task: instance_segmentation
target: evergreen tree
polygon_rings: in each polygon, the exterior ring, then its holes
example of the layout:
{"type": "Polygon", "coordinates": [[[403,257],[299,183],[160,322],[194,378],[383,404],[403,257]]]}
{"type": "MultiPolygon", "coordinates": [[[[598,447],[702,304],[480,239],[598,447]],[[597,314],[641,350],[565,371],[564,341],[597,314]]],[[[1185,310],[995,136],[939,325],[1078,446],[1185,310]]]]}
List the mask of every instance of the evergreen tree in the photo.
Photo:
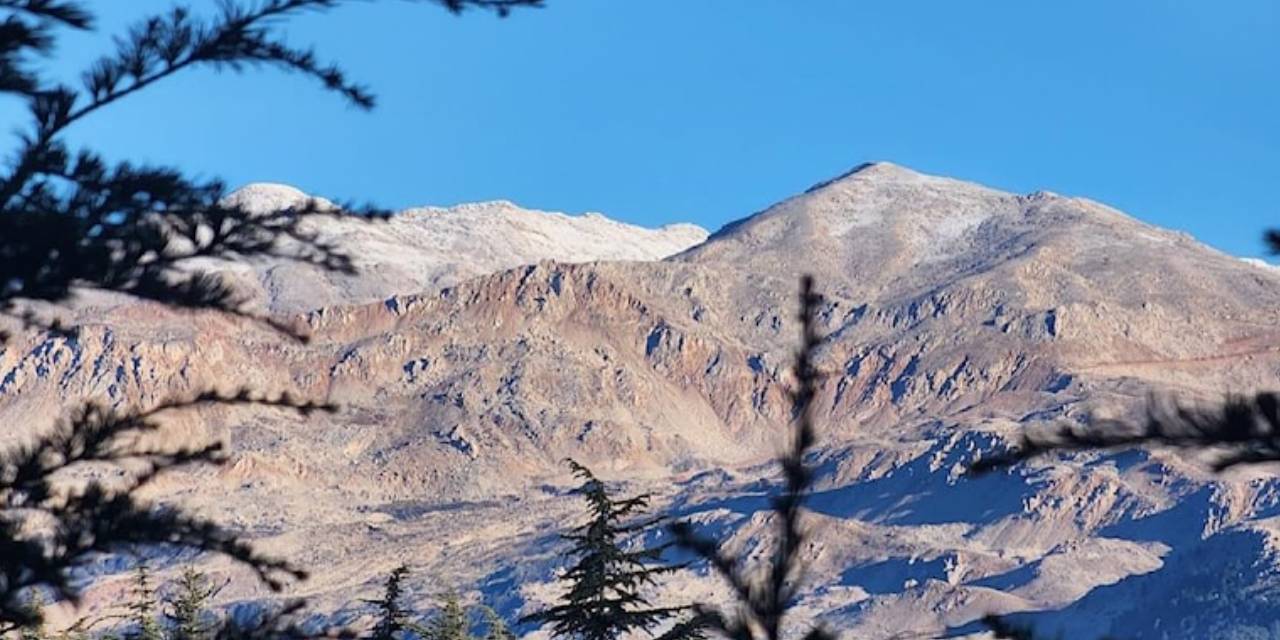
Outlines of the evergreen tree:
{"type": "Polygon", "coordinates": [[[365,600],[364,602],[375,605],[378,612],[378,619],[374,626],[370,636],[371,640],[398,640],[406,630],[413,630],[415,627],[409,618],[410,613],[401,603],[404,594],[403,583],[409,572],[408,566],[402,564],[393,570],[389,575],[385,584],[383,596],[377,600],[365,600]]]}
{"type": "Polygon", "coordinates": [[[164,640],[164,635],[156,615],[157,599],[149,571],[145,563],[139,563],[136,569],[131,600],[126,606],[128,613],[128,619],[133,627],[130,637],[134,640],[164,640]]]}
{"type": "Polygon", "coordinates": [[[470,626],[467,613],[456,593],[450,592],[444,596],[441,609],[423,631],[423,636],[428,640],[473,640],[470,631],[470,626]]]}
{"type": "Polygon", "coordinates": [[[172,640],[205,640],[210,637],[216,626],[208,607],[211,600],[220,591],[220,587],[214,586],[207,575],[197,570],[192,565],[186,565],[175,584],[173,593],[167,598],[165,616],[170,622],[172,640]]]}
{"type": "Polygon", "coordinates": [[[516,636],[512,633],[504,619],[492,608],[487,606],[483,606],[482,611],[486,622],[487,630],[484,640],[516,640],[516,636]]]}
{"type": "Polygon", "coordinates": [[[582,484],[574,491],[586,500],[590,514],[588,522],[561,536],[573,543],[570,553],[577,561],[561,576],[570,583],[559,604],[526,617],[522,621],[550,623],[555,637],[583,640],[613,640],[634,631],[646,631],[681,612],[684,608],[653,608],[641,592],[643,588],[654,584],[657,576],[675,568],[656,564],[665,547],[627,549],[624,545],[625,539],[641,534],[659,522],[659,518],[638,518],[648,506],[650,497],[646,494],[624,498],[614,498],[602,482],[585,466],[570,460],[569,465],[582,484]]]}

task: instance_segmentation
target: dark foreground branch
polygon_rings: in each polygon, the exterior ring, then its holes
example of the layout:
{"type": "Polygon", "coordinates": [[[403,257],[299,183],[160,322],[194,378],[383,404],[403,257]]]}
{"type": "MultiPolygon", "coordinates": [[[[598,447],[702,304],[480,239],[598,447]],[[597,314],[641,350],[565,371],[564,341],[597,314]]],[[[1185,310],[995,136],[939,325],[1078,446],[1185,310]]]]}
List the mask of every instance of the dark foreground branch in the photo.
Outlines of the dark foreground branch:
{"type": "Polygon", "coordinates": [[[190,447],[166,447],[146,443],[146,436],[160,429],[159,417],[167,412],[213,405],[264,405],[307,413],[334,410],[332,405],[299,400],[289,396],[259,397],[245,391],[229,394],[210,392],[160,404],[148,410],[119,413],[92,403],[73,411],[34,443],[0,452],[0,627],[21,627],[38,623],[39,613],[28,605],[32,589],[51,590],[58,599],[75,602],[80,594],[70,580],[71,570],[103,553],[134,552],[144,546],[161,544],[225,555],[251,569],[273,590],[280,590],[288,581],[305,579],[307,573],[285,561],[258,553],[234,533],[213,522],[173,508],[157,508],[135,498],[136,491],[164,473],[189,465],[222,464],[226,459],[219,444],[190,447]]]}
{"type": "MultiPolygon", "coordinates": [[[[70,85],[50,77],[40,61],[53,54],[60,29],[93,29],[94,16],[90,3],[79,0],[0,0],[0,93],[25,102],[30,116],[0,173],[0,313],[48,329],[25,310],[30,301],[65,303],[75,289],[99,289],[127,294],[177,307],[216,309],[261,320],[298,338],[297,333],[246,310],[243,299],[212,271],[192,268],[191,258],[269,257],[303,261],[336,271],[351,271],[350,258],[310,233],[304,221],[318,215],[335,215],[339,210],[307,203],[265,216],[225,202],[226,186],[221,181],[193,179],[174,168],[108,162],[100,152],[73,149],[66,139],[67,130],[118,103],[186,71],[199,68],[236,72],[267,66],[306,76],[360,109],[373,108],[375,96],[334,64],[321,61],[314,50],[289,45],[280,30],[281,21],[305,12],[330,10],[355,0],[228,0],[207,17],[180,6],[145,17],[117,39],[115,50],[97,59],[70,85]]],[[[541,0],[427,0],[456,13],[468,8],[488,9],[503,16],[516,7],[541,6],[541,0]]]]}
{"type": "Polygon", "coordinates": [[[1221,405],[1207,408],[1153,403],[1143,424],[1137,425],[1115,420],[1098,421],[1085,426],[1063,425],[1042,434],[1024,434],[1020,442],[1007,451],[982,458],[969,467],[972,473],[983,473],[1007,467],[1052,452],[1123,449],[1144,446],[1159,446],[1206,452],[1211,455],[1210,465],[1216,471],[1243,464],[1280,461],[1280,394],[1264,392],[1251,397],[1231,396],[1221,405]]]}
{"type": "MultiPolygon", "coordinates": [[[[757,576],[721,548],[717,541],[700,535],[687,523],[676,523],[671,528],[678,544],[706,560],[731,585],[737,600],[736,607],[728,610],[708,605],[698,605],[695,622],[730,638],[745,640],[760,638],[779,640],[784,634],[783,621],[803,581],[803,562],[799,554],[807,537],[801,525],[802,506],[813,480],[812,472],[805,463],[805,457],[816,441],[813,400],[819,388],[820,376],[813,360],[821,341],[817,331],[816,313],[822,298],[815,292],[812,277],[805,277],[801,282],[800,313],[802,340],[795,362],[796,388],[791,394],[796,422],[789,449],[780,460],[785,482],[784,492],[772,500],[777,533],[776,548],[764,576],[757,576]]],[[[803,637],[809,640],[823,640],[834,637],[824,629],[814,628],[803,637]]]]}

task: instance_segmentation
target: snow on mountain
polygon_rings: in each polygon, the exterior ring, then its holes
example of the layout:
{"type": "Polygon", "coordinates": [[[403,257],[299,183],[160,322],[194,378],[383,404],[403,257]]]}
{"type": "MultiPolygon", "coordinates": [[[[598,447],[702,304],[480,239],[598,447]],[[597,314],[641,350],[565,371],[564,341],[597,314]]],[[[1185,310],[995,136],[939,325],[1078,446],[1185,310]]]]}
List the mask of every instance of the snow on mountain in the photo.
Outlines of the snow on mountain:
{"type": "Polygon", "coordinates": [[[1245,257],[1240,259],[1246,263],[1261,269],[1274,271],[1276,270],[1280,270],[1280,265],[1277,265],[1262,259],[1245,257]]]}
{"type": "MultiPolygon", "coordinates": [[[[501,200],[458,205],[449,208],[427,207],[404,210],[385,221],[372,224],[361,220],[327,217],[309,218],[304,227],[355,260],[356,275],[335,274],[312,266],[281,260],[264,261],[247,270],[242,264],[226,266],[256,301],[274,311],[286,312],[385,299],[390,296],[437,289],[482,274],[547,260],[571,263],[598,261],[645,261],[661,259],[703,242],[709,233],[693,224],[672,224],[656,230],[619,222],[594,212],[577,216],[521,208],[513,203],[501,200]]],[[[287,185],[261,183],[248,185],[228,196],[228,201],[259,213],[304,204],[312,197],[287,185]]],[[[322,206],[332,206],[327,200],[315,199],[322,206]]]]}

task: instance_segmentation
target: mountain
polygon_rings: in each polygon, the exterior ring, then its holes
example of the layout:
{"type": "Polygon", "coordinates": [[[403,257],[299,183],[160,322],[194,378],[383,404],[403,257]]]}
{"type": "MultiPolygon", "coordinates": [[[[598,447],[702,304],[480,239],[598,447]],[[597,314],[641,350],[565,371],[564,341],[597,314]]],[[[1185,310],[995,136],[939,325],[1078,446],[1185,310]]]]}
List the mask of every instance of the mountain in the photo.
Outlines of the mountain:
{"type": "MultiPolygon", "coordinates": [[[[341,402],[344,412],[306,419],[265,410],[218,408],[173,418],[168,438],[225,438],[235,458],[227,468],[175,476],[152,488],[156,500],[179,502],[245,529],[265,549],[285,554],[313,570],[315,577],[293,590],[342,620],[357,614],[344,605],[374,592],[383,573],[405,560],[419,568],[424,594],[448,583],[511,614],[553,597],[559,530],[579,513],[562,460],[569,455],[629,489],[653,491],[658,508],[723,534],[733,548],[749,551],[766,541],[773,465],[791,415],[786,395],[799,273],[813,273],[824,293],[817,491],[812,499],[811,581],[800,597],[800,620],[813,617],[863,638],[964,629],[986,613],[1015,612],[1050,630],[1175,638],[1251,632],[1274,610],[1280,484],[1270,468],[1214,476],[1186,456],[1160,450],[1047,457],[1002,474],[973,478],[962,473],[967,462],[1029,430],[1095,415],[1137,416],[1153,394],[1203,402],[1280,383],[1280,275],[1088,200],[1040,192],[1021,196],[877,162],[861,166],[696,241],[694,230],[646,232],[599,220],[528,214],[557,230],[547,247],[579,247],[575,221],[613,240],[674,236],[624,260],[594,260],[583,254],[513,267],[488,246],[526,246],[517,211],[457,208],[331,235],[388,266],[348,280],[296,280],[305,297],[263,289],[273,309],[303,309],[305,300],[377,300],[296,311],[313,338],[303,345],[251,321],[118,301],[81,306],[79,336],[32,335],[0,352],[0,412],[9,424],[39,425],[72,398],[100,398],[119,405],[147,405],[176,392],[241,384],[341,402]],[[455,236],[484,244],[429,254],[427,277],[402,266],[424,235],[446,236],[444,219],[495,222],[497,228],[455,236]]],[[[665,594],[674,599],[726,597],[715,577],[697,567],[674,576],[665,594]]],[[[85,574],[95,585],[91,602],[107,602],[127,577],[106,562],[85,574]]],[[[246,579],[222,594],[228,603],[269,597],[246,579]]],[[[608,258],[620,246],[585,248],[608,258]]]]}
{"type": "MultiPolygon", "coordinates": [[[[566,262],[658,260],[705,241],[708,232],[692,224],[676,224],[653,230],[614,221],[594,212],[578,216],[524,209],[506,200],[458,205],[450,208],[423,207],[401,211],[376,224],[342,217],[317,217],[306,220],[302,228],[324,243],[340,246],[354,261],[359,275],[349,276],[282,259],[267,259],[248,264],[222,265],[257,306],[276,312],[297,312],[327,306],[376,301],[394,294],[433,290],[479,275],[548,260],[566,262]]],[[[251,211],[270,212],[314,201],[323,207],[334,205],[285,185],[261,183],[248,185],[229,195],[227,200],[251,211]]]]}

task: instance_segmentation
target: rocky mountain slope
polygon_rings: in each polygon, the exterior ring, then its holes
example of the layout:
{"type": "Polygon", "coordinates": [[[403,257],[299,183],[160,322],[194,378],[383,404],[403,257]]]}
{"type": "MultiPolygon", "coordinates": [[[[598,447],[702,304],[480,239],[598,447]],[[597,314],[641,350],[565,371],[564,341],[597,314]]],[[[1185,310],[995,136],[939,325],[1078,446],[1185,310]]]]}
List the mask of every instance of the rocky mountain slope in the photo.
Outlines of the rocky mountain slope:
{"type": "MultiPolygon", "coordinates": [[[[1015,195],[882,163],[865,165],[718,231],[700,244],[693,229],[646,232],[606,222],[530,214],[553,237],[559,260],[509,268],[529,254],[492,246],[532,246],[509,230],[522,213],[504,210],[498,230],[458,232],[459,261],[438,237],[451,222],[490,218],[464,207],[372,231],[335,234],[385,265],[352,280],[274,279],[272,267],[252,266],[272,309],[300,309],[306,300],[377,299],[298,312],[314,339],[302,345],[252,322],[115,301],[82,305],[78,339],[36,334],[0,352],[0,410],[7,424],[39,425],[77,397],[142,406],[183,390],[244,385],[342,402],[343,413],[304,420],[277,412],[222,408],[173,418],[170,438],[226,438],[235,454],[232,466],[174,477],[153,489],[156,499],[183,503],[246,529],[263,545],[313,568],[314,578],[293,590],[341,618],[359,614],[345,604],[374,592],[383,572],[406,560],[420,570],[416,596],[424,600],[447,583],[514,614],[553,596],[559,545],[553,533],[578,512],[561,459],[570,455],[630,489],[655,491],[660,509],[711,528],[744,551],[765,543],[772,465],[790,415],[785,396],[798,274],[814,273],[824,293],[819,487],[812,502],[811,580],[800,602],[801,612],[857,637],[925,637],[967,627],[985,613],[1022,611],[1039,624],[1080,638],[1112,631],[1131,637],[1194,637],[1256,630],[1274,613],[1280,483],[1268,468],[1214,477],[1193,461],[1162,450],[1052,457],[1007,473],[975,478],[961,474],[966,462],[1024,430],[1094,414],[1133,415],[1154,392],[1196,401],[1280,383],[1280,273],[1234,258],[1091,201],[1045,193],[1015,195]],[[592,246],[596,238],[650,238],[634,247],[592,246]],[[1225,571],[1205,573],[1207,558],[1225,571]]],[[[724,585],[697,567],[673,577],[665,598],[724,598],[724,585]]],[[[120,590],[119,564],[92,568],[94,603],[107,601],[120,590]]],[[[245,580],[223,593],[228,604],[267,597],[245,580]]]]}

